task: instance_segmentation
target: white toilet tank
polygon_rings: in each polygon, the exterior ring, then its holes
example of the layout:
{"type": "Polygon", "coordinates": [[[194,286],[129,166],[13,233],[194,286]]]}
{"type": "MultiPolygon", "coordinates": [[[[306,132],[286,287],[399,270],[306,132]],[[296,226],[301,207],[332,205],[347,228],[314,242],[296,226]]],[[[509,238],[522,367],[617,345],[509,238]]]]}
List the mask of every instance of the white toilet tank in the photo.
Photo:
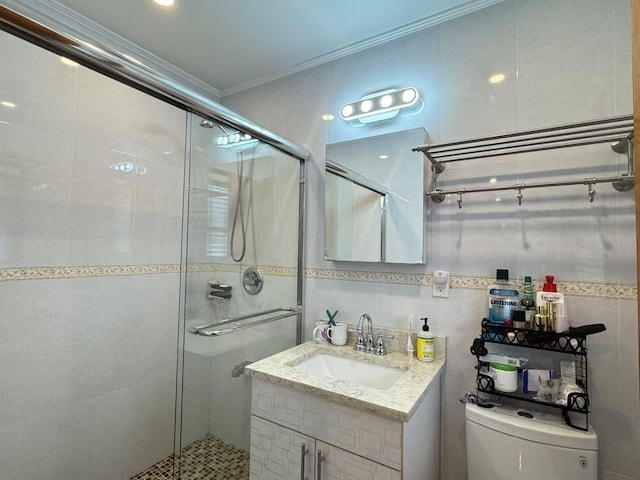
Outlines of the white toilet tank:
{"type": "Polygon", "coordinates": [[[472,404],[466,404],[465,415],[467,466],[467,480],[598,480],[597,460],[598,446],[597,435],[591,429],[587,432],[572,428],[566,425],[561,415],[546,414],[525,408],[497,407],[485,408],[472,404]]]}

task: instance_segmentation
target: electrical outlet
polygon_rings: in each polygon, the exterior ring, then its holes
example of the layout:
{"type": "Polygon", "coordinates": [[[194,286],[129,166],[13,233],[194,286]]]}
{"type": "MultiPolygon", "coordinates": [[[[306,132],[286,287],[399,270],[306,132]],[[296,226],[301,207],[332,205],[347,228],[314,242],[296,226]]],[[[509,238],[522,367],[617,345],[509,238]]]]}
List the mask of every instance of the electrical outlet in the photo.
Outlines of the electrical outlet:
{"type": "Polygon", "coordinates": [[[444,271],[440,270],[433,271],[433,282],[432,295],[435,297],[449,297],[449,272],[444,271]]]}

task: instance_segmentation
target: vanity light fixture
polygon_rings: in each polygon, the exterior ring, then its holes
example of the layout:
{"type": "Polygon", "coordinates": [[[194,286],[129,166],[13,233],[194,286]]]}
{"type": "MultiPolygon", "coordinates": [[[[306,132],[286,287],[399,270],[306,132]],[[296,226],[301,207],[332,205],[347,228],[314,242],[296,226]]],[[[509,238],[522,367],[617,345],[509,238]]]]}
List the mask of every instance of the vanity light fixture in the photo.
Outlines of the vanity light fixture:
{"type": "Polygon", "coordinates": [[[258,144],[258,140],[245,133],[235,132],[233,133],[226,133],[218,136],[215,141],[216,145],[222,148],[229,148],[238,151],[240,151],[254,147],[258,144]]]}
{"type": "Polygon", "coordinates": [[[140,165],[130,161],[126,161],[115,164],[111,165],[110,168],[119,172],[126,173],[133,173],[143,175],[147,172],[147,167],[140,165]]]}
{"type": "Polygon", "coordinates": [[[399,111],[406,108],[411,107],[421,100],[418,91],[413,87],[399,89],[389,89],[377,92],[363,97],[357,101],[346,103],[341,107],[340,114],[343,119],[350,122],[356,120],[364,124],[393,118],[398,115],[399,111]]]}
{"type": "Polygon", "coordinates": [[[165,7],[169,7],[173,5],[174,4],[174,0],[153,0],[155,3],[161,6],[165,7]]]}

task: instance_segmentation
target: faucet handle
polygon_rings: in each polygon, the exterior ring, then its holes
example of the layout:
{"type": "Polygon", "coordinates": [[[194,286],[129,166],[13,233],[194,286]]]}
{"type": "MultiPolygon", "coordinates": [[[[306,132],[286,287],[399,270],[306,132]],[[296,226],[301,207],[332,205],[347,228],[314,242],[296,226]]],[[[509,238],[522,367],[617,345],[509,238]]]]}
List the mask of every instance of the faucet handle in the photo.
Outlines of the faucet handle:
{"type": "Polygon", "coordinates": [[[386,355],[387,352],[384,344],[383,337],[386,335],[380,334],[379,334],[377,338],[375,350],[376,355],[386,355]]]}

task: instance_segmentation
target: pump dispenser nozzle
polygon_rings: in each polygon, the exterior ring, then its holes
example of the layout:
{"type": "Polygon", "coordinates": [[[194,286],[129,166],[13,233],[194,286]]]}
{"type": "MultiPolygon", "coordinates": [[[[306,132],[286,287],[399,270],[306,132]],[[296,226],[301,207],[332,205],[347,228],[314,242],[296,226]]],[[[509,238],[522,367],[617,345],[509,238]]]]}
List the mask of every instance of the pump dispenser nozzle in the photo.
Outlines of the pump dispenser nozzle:
{"type": "Polygon", "coordinates": [[[430,331],[429,330],[429,327],[427,321],[428,321],[428,317],[424,317],[420,320],[424,322],[424,325],[422,326],[422,330],[426,332],[430,331]]]}
{"type": "Polygon", "coordinates": [[[543,291],[546,292],[557,292],[557,287],[555,283],[554,282],[554,276],[552,275],[546,275],[545,278],[545,283],[543,286],[543,291]]]}

